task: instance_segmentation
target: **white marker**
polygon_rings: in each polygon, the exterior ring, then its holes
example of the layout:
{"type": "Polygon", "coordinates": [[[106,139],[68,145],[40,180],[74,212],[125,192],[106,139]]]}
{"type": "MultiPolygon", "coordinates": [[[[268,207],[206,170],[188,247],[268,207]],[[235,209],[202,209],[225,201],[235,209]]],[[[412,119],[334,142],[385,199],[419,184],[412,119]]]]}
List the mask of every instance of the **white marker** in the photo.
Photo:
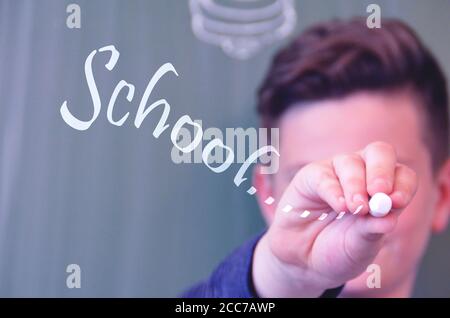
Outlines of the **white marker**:
{"type": "Polygon", "coordinates": [[[382,217],[388,214],[390,211],[392,207],[392,200],[387,194],[379,192],[379,193],[374,194],[369,201],[370,213],[372,216],[377,217],[382,217]]]}

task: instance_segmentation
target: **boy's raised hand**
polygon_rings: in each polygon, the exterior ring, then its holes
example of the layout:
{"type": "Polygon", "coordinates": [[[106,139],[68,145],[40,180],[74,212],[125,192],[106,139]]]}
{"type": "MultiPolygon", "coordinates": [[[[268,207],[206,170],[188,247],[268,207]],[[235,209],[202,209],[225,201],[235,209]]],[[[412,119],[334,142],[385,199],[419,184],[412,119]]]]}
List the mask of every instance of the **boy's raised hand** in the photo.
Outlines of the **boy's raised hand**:
{"type": "Polygon", "coordinates": [[[416,173],[408,167],[397,162],[395,150],[391,145],[381,142],[373,142],[359,152],[334,156],[328,160],[311,163],[299,170],[285,191],[279,202],[274,219],[268,230],[258,243],[255,252],[253,262],[253,282],[258,295],[262,297],[317,297],[327,289],[334,288],[360,275],[374,259],[382,246],[385,235],[394,230],[399,213],[408,205],[415,193],[417,186],[416,173]],[[392,201],[392,211],[384,217],[376,218],[369,215],[368,198],[378,192],[388,193],[392,201]],[[339,212],[346,212],[338,219],[339,212]]]}

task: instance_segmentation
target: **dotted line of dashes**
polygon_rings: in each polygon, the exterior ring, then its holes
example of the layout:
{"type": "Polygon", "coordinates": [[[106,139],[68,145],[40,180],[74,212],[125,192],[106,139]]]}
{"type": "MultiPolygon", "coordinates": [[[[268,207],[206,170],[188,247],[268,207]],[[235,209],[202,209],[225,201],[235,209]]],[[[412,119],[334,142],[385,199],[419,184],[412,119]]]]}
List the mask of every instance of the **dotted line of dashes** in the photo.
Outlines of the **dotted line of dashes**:
{"type": "MultiPolygon", "coordinates": [[[[275,199],[271,196],[268,196],[263,202],[267,205],[271,205],[275,203],[275,199]]],[[[291,212],[294,208],[290,204],[286,204],[281,210],[286,213],[287,213],[291,212]]],[[[300,215],[301,218],[306,218],[310,216],[311,212],[307,210],[304,210],[300,215]]],[[[253,195],[258,191],[255,187],[251,186],[247,191],[248,194],[253,195]]],[[[322,213],[317,219],[318,221],[322,221],[326,219],[328,215],[328,213],[322,213]]],[[[346,213],[350,212],[340,211],[337,216],[336,219],[342,219],[346,213]]],[[[364,205],[360,205],[355,211],[353,214],[354,215],[358,214],[362,209],[364,205]]]]}

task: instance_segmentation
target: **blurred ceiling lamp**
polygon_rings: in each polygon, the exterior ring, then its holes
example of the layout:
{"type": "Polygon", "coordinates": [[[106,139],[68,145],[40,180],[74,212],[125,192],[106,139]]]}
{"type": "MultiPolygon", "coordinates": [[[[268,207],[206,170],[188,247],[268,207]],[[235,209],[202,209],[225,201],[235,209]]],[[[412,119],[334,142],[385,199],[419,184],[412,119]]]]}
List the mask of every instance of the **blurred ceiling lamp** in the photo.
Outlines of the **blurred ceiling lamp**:
{"type": "Polygon", "coordinates": [[[225,53],[234,58],[241,59],[248,59],[265,46],[287,37],[294,29],[297,19],[295,8],[292,0],[190,0],[190,7],[192,18],[192,28],[194,33],[199,39],[211,44],[217,45],[221,47],[225,53]]]}

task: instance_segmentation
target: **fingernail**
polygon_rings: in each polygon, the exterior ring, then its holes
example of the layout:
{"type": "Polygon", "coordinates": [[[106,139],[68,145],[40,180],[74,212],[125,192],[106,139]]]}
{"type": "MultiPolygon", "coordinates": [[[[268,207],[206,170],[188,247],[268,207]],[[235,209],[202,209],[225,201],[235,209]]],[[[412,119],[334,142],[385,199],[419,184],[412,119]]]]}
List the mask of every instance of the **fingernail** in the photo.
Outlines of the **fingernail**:
{"type": "Polygon", "coordinates": [[[397,199],[398,200],[399,200],[401,204],[404,204],[406,199],[405,200],[405,196],[402,192],[398,191],[397,191],[392,194],[392,197],[396,197],[397,199]]]}

